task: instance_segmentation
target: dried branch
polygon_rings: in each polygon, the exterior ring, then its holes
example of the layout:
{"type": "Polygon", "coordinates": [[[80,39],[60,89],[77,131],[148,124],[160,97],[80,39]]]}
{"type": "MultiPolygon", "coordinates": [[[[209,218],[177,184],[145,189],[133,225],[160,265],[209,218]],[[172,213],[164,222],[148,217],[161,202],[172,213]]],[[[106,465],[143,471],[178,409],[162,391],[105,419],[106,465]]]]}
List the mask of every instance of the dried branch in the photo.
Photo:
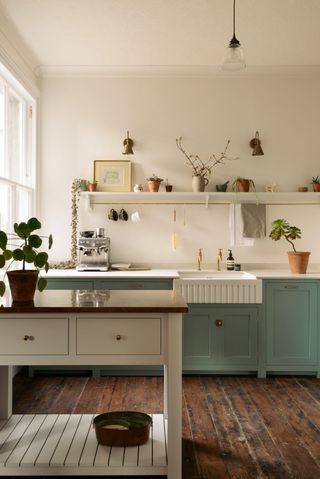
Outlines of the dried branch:
{"type": "Polygon", "coordinates": [[[176,144],[178,148],[188,160],[184,163],[192,169],[193,176],[203,176],[205,177],[210,175],[213,167],[219,164],[225,164],[225,160],[231,161],[236,160],[239,158],[228,158],[226,153],[230,143],[229,139],[223,152],[222,151],[218,158],[214,153],[210,156],[207,162],[203,162],[198,155],[188,154],[185,150],[182,145],[182,137],[178,137],[176,140],[176,144]]]}

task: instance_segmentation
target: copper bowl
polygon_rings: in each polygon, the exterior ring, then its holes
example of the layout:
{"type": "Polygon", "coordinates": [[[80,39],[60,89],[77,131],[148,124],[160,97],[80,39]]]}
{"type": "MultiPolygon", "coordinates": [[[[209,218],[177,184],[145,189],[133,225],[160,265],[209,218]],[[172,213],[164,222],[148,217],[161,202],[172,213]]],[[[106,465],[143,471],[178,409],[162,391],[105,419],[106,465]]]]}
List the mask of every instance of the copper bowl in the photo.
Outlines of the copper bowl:
{"type": "Polygon", "coordinates": [[[140,412],[126,411],[116,411],[114,412],[104,413],[99,415],[94,418],[93,423],[98,443],[102,445],[119,447],[136,446],[142,445],[148,441],[152,419],[149,415],[140,412]]]}

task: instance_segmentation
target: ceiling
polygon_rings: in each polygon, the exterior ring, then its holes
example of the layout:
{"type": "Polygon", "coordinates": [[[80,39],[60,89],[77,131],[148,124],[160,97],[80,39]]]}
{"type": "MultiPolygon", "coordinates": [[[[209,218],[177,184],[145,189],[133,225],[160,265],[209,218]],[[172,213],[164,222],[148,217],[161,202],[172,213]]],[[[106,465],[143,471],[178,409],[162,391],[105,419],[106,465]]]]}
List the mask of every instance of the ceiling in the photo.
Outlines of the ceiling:
{"type": "MultiPolygon", "coordinates": [[[[72,66],[183,66],[217,66],[222,63],[227,45],[232,35],[232,0],[0,0],[0,13],[7,26],[17,39],[27,46],[33,59],[33,67],[72,66]]],[[[320,66],[320,12],[320,0],[237,0],[237,12],[236,33],[244,49],[247,66],[320,66]]]]}

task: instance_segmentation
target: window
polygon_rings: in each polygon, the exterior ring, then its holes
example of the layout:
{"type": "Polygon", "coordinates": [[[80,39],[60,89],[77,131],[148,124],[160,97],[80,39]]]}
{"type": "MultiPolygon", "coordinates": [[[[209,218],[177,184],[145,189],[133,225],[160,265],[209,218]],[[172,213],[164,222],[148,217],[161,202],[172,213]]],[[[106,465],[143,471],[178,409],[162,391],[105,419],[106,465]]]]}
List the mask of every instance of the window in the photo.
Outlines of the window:
{"type": "Polygon", "coordinates": [[[34,159],[35,151],[34,145],[35,101],[11,75],[1,65],[0,70],[0,229],[10,232],[14,222],[24,221],[34,214],[35,196],[35,163],[34,159]]]}

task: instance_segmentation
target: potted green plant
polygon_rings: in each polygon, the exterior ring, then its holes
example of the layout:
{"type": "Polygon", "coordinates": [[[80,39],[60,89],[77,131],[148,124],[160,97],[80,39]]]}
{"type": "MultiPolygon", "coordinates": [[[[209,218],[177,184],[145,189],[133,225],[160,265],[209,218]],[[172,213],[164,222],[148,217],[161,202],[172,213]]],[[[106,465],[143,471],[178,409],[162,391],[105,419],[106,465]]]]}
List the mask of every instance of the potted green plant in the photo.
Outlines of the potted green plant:
{"type": "Polygon", "coordinates": [[[151,177],[147,178],[149,191],[152,192],[158,192],[160,185],[163,180],[163,179],[158,177],[157,175],[153,174],[151,177]]]}
{"type": "Polygon", "coordinates": [[[312,177],[312,182],[311,182],[313,186],[313,191],[316,192],[320,192],[320,180],[318,175],[314,177],[312,177]]]}
{"type": "Polygon", "coordinates": [[[48,254],[43,251],[37,251],[42,245],[42,238],[48,238],[48,248],[51,249],[53,242],[52,235],[46,236],[41,236],[33,233],[41,227],[41,223],[37,218],[33,217],[26,222],[14,223],[14,233],[7,233],[1,230],[0,233],[0,268],[4,267],[7,261],[11,260],[4,273],[3,280],[0,281],[0,296],[4,295],[6,289],[6,285],[4,281],[6,275],[7,275],[11,291],[13,302],[24,302],[33,300],[36,286],[40,292],[46,287],[47,283],[46,278],[38,278],[40,269],[44,268],[47,273],[49,268],[48,259],[48,254]],[[22,269],[10,271],[8,271],[14,261],[22,261],[22,269]],[[34,269],[26,269],[27,264],[34,266],[34,269]]]}
{"type": "Polygon", "coordinates": [[[96,192],[97,190],[97,186],[98,182],[95,180],[91,181],[89,181],[87,187],[89,192],[96,192]]]}
{"type": "Polygon", "coordinates": [[[251,187],[255,192],[255,184],[253,180],[248,178],[237,177],[234,181],[232,185],[232,190],[238,192],[249,192],[251,187]]]}
{"type": "Polygon", "coordinates": [[[271,231],[269,235],[274,241],[278,241],[282,238],[286,239],[292,247],[293,251],[287,252],[288,256],[289,264],[290,269],[292,273],[304,274],[307,270],[310,252],[302,251],[297,251],[294,244],[294,240],[301,239],[301,231],[298,227],[289,225],[289,223],[284,219],[278,219],[273,221],[271,227],[272,227],[271,231]]]}

